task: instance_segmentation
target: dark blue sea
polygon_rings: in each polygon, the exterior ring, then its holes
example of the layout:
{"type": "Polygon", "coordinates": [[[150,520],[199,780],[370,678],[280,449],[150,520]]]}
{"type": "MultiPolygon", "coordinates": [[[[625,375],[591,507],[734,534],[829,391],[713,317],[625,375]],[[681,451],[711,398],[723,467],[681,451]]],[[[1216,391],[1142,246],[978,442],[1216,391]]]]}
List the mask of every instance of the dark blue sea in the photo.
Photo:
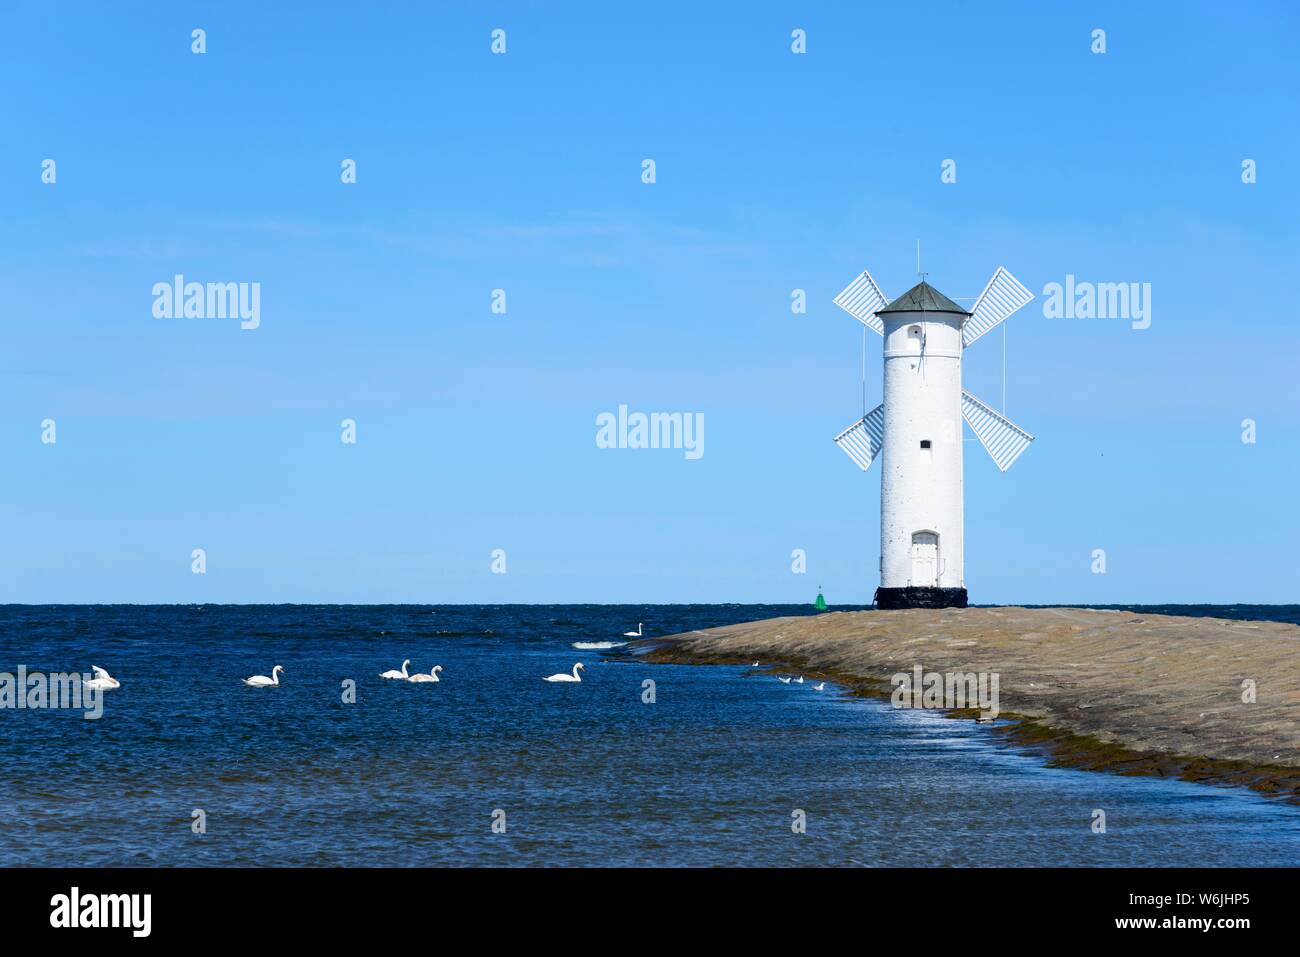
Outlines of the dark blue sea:
{"type": "MultiPolygon", "coordinates": [[[[0,606],[0,671],[85,672],[100,664],[121,681],[94,722],[71,710],[0,710],[0,865],[924,865],[1293,865],[1300,861],[1300,809],[1239,789],[1048,768],[1040,757],[1011,750],[983,726],[794,684],[743,667],[651,665],[620,649],[574,649],[576,642],[616,642],[642,621],[648,637],[813,610],[807,606],[209,606],[0,606]],[[442,664],[441,682],[420,685],[377,678],[407,657],[413,672],[442,664]],[[285,668],[280,688],[248,689],[240,679],[280,664],[285,668]],[[547,684],[541,678],[585,663],[581,684],[547,684]],[[1106,811],[1106,834],[1091,829],[1096,809],[1106,811]],[[356,703],[342,701],[346,679],[355,681],[356,703]],[[194,811],[202,811],[207,833],[193,833],[194,811]],[[806,834],[791,830],[797,811],[806,816],[806,834]],[[654,681],[655,703],[643,703],[646,679],[654,681]]],[[[1300,622],[1297,606],[1146,606],[1141,610],[1300,622]]]]}

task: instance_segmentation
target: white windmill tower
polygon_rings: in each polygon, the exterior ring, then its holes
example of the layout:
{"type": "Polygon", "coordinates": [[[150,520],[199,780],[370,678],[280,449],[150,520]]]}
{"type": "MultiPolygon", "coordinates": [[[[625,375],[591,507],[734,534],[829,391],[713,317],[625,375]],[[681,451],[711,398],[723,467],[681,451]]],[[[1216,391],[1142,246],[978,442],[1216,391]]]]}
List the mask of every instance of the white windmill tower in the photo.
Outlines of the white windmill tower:
{"type": "Polygon", "coordinates": [[[963,561],[963,449],[961,419],[965,419],[1002,472],[1007,470],[1034,438],[962,388],[962,359],[964,350],[1032,299],[1033,295],[1000,265],[969,313],[924,281],[890,303],[866,270],[833,301],[884,338],[883,403],[835,437],[835,441],[865,472],[876,458],[882,458],[880,586],[875,594],[879,608],[967,606],[963,561]]]}

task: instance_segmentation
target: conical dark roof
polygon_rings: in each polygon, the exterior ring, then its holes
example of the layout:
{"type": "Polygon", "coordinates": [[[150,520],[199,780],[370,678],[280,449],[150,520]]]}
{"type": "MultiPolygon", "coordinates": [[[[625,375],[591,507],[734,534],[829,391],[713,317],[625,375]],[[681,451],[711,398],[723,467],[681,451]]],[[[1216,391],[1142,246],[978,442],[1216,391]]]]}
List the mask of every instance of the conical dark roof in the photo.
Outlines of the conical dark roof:
{"type": "Polygon", "coordinates": [[[965,310],[926,282],[923,281],[894,300],[887,306],[876,313],[878,314],[901,312],[937,312],[970,315],[969,311],[965,310]]]}

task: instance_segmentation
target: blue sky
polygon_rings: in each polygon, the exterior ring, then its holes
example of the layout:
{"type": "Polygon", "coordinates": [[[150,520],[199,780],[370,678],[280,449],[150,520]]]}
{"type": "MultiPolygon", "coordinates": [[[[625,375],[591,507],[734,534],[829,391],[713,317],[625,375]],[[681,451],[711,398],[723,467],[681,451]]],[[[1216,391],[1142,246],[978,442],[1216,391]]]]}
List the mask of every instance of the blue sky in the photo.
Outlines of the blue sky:
{"type": "MultiPolygon", "coordinates": [[[[1007,414],[1038,439],[1005,476],[973,440],[966,445],[966,578],[972,602],[1296,602],[1300,423],[1297,296],[1300,16],[1290,4],[1030,4],[314,4],[308,13],[263,3],[28,6],[6,10],[0,46],[2,321],[0,325],[0,602],[507,602],[811,601],[820,583],[832,603],[868,602],[877,583],[879,471],[859,472],[830,440],[860,414],[860,326],[830,301],[864,267],[894,296],[914,284],[917,239],[931,283],[952,297],[974,297],[1001,263],[1039,296],[1007,324],[1007,414]],[[191,280],[261,282],[261,328],[212,319],[154,319],[151,287],[179,272],[191,280]],[[618,408],[705,413],[706,452],[597,449],[595,417],[618,408]],[[1152,323],[1043,317],[1042,288],[1065,279],[1152,284],[1152,323]],[[808,314],[790,314],[793,288],[807,289],[808,314]],[[340,442],[341,419],[357,420],[357,444],[340,442]],[[342,159],[357,160],[358,183],[340,183],[342,159]],[[492,289],[507,291],[507,315],[490,312],[492,289]],[[492,29],[506,30],[507,54],[489,52],[492,29]],[[792,29],[807,30],[807,54],[790,52],[792,29]],[[807,575],[790,573],[794,548],[807,551],[807,575]],[[207,30],[207,53],[190,52],[193,28],[207,30]],[[44,418],[57,420],[57,444],[41,444],[44,418]],[[490,573],[494,548],[507,551],[507,574],[490,573]],[[208,573],[191,574],[191,549],[202,547],[208,573]],[[1257,420],[1258,442],[1241,442],[1242,419],[1257,420]],[[641,183],[642,159],[656,160],[657,183],[641,183]],[[943,160],[957,161],[957,183],[940,183],[943,160]],[[1240,182],[1245,158],[1257,161],[1258,183],[1240,182]],[[40,182],[45,158],[57,161],[57,184],[40,182]],[[1090,52],[1094,28],[1106,30],[1106,54],[1090,52]],[[1090,571],[1095,548],[1106,549],[1107,574],[1090,571]]],[[[1000,407],[1003,345],[998,331],[974,346],[965,364],[966,387],[1000,407]]],[[[871,405],[879,401],[880,339],[868,341],[871,405]]]]}

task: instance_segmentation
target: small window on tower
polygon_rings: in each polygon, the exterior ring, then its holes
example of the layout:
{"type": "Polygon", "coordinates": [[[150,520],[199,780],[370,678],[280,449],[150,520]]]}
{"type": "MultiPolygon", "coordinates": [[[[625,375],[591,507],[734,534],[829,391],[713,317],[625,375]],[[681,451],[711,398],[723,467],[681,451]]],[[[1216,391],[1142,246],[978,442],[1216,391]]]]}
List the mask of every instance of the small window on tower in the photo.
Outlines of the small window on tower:
{"type": "Polygon", "coordinates": [[[931,440],[921,440],[920,445],[921,449],[926,450],[931,449],[931,440]]]}
{"type": "Polygon", "coordinates": [[[919,352],[921,348],[921,344],[922,336],[920,326],[910,326],[907,331],[907,347],[909,352],[919,352]]]}
{"type": "Polygon", "coordinates": [[[920,440],[920,459],[923,464],[929,464],[932,460],[932,445],[931,440],[920,440]]]}

